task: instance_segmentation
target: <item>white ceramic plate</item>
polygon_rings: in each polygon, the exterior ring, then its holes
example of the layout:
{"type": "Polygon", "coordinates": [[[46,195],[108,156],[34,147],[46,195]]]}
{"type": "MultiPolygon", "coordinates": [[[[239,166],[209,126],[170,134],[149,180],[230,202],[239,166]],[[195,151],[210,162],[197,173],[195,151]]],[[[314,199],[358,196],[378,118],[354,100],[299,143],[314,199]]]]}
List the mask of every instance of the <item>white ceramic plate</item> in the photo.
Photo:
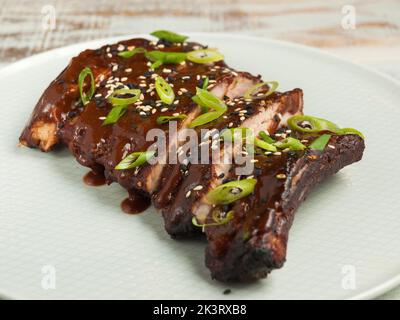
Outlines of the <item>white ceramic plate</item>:
{"type": "Polygon", "coordinates": [[[380,294],[400,283],[400,192],[399,163],[400,85],[387,77],[307,47],[251,37],[209,34],[192,34],[191,39],[218,47],[226,56],[227,62],[235,68],[262,74],[266,80],[280,80],[282,90],[300,87],[305,91],[305,112],[332,120],[342,125],[356,127],[365,134],[367,147],[362,161],[347,168],[318,187],[298,211],[290,236],[286,265],[282,269],[274,271],[266,280],[244,285],[223,284],[212,280],[203,262],[205,242],[201,241],[173,241],[164,231],[161,217],[152,209],[141,215],[128,215],[121,212],[118,206],[127,193],[117,185],[94,188],[82,184],[82,177],[87,170],[79,165],[66,151],[46,154],[30,149],[17,147],[19,135],[41,93],[67,64],[70,58],[86,48],[94,48],[118,39],[109,39],[76,45],[51,51],[23,60],[0,71],[0,174],[0,294],[10,298],[117,298],[224,299],[370,298],[380,294]],[[230,295],[222,295],[225,288],[233,289],[230,295]]]}

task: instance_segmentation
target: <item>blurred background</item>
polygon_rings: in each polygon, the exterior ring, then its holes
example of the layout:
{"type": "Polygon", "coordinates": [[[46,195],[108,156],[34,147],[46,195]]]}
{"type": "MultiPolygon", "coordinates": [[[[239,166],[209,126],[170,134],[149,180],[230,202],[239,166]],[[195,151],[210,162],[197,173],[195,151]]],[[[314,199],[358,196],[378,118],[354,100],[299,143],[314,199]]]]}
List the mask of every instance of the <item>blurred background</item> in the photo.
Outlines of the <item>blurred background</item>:
{"type": "MultiPolygon", "coordinates": [[[[238,33],[299,43],[319,48],[342,57],[368,66],[400,80],[400,0],[330,0],[189,0],[123,0],[119,1],[101,0],[0,0],[0,68],[25,57],[54,48],[90,40],[120,35],[131,35],[139,33],[148,33],[156,29],[167,29],[183,33],[194,31],[238,33]]],[[[400,287],[382,297],[400,299],[400,287]]]]}
{"type": "Polygon", "coordinates": [[[278,39],[300,43],[320,48],[354,61],[366,64],[400,79],[400,0],[348,0],[344,1],[308,0],[159,0],[125,0],[119,1],[95,0],[0,0],[0,67],[19,59],[46,50],[88,40],[113,36],[140,33],[147,33],[155,29],[162,28],[184,32],[195,31],[240,33],[278,39]]]}

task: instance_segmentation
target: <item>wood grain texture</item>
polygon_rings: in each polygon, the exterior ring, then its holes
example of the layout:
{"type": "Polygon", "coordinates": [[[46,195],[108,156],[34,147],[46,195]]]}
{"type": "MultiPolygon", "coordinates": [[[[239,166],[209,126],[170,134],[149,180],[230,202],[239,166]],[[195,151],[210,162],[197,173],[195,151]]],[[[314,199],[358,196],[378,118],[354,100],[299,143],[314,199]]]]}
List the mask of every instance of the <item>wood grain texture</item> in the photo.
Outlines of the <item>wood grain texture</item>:
{"type": "Polygon", "coordinates": [[[88,40],[124,34],[148,32],[157,28],[166,28],[184,31],[231,32],[256,35],[292,41],[319,47],[331,48],[361,46],[400,46],[400,0],[363,1],[283,0],[284,1],[260,0],[176,0],[172,1],[158,0],[115,1],[103,0],[39,0],[35,1],[21,0],[0,0],[0,62],[7,63],[49,49],[88,40]],[[343,5],[351,5],[355,8],[356,18],[356,28],[347,30],[342,27],[343,5]],[[46,20],[46,13],[41,11],[49,5],[54,7],[56,16],[56,28],[52,30],[45,30],[42,25],[46,20]]]}

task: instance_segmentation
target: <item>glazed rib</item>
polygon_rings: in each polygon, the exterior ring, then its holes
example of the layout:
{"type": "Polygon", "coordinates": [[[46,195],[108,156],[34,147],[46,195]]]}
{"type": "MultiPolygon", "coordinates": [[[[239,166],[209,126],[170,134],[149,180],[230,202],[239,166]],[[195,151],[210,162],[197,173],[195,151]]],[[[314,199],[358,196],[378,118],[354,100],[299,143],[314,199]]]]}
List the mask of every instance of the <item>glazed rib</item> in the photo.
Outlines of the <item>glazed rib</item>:
{"type": "Polygon", "coordinates": [[[216,207],[220,210],[234,210],[233,219],[224,225],[204,227],[208,242],[206,253],[206,265],[210,270],[213,278],[223,281],[246,281],[266,277],[270,271],[283,265],[286,258],[286,250],[289,230],[293,222],[295,211],[317,184],[346,166],[361,159],[365,145],[363,139],[356,135],[333,135],[324,151],[309,150],[294,152],[285,152],[278,156],[270,156],[260,155],[255,157],[258,161],[255,168],[257,183],[253,194],[234,203],[231,208],[216,207]]]}

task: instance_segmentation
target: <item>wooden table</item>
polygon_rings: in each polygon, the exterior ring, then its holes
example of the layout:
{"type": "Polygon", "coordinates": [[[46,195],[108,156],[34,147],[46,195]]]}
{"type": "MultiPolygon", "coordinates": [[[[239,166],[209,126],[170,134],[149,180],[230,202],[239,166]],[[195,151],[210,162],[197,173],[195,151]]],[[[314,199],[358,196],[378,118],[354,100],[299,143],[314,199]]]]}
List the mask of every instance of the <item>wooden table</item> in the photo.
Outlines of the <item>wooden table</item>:
{"type": "MultiPolygon", "coordinates": [[[[125,34],[145,33],[162,28],[180,31],[232,32],[279,39],[314,46],[354,61],[364,64],[400,79],[400,0],[348,0],[344,1],[304,0],[189,0],[138,0],[134,1],[86,0],[35,0],[0,0],[0,67],[4,66],[27,56],[50,49],[89,40],[125,34]]],[[[400,287],[381,297],[385,299],[400,299],[400,287]]]]}

